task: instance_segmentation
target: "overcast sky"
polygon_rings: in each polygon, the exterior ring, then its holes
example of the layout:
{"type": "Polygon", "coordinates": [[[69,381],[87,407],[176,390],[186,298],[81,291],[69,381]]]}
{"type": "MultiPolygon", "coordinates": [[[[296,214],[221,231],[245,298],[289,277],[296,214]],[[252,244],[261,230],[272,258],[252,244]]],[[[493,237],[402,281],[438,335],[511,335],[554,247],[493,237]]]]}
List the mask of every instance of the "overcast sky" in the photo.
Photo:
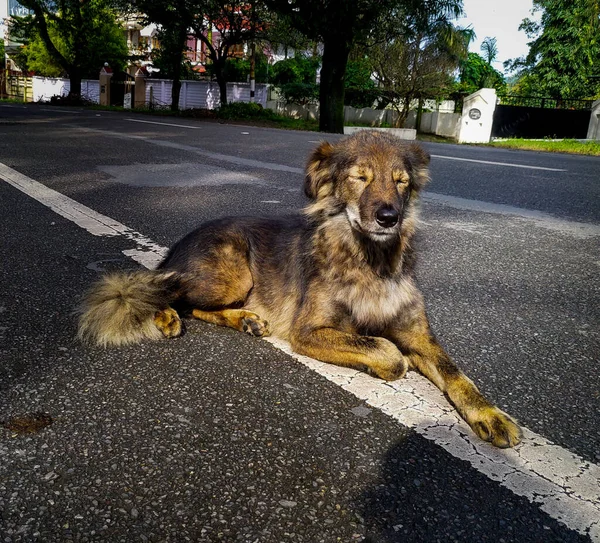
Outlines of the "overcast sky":
{"type": "MultiPolygon", "coordinates": [[[[469,50],[481,54],[480,45],[485,37],[497,37],[498,58],[494,65],[499,71],[503,72],[502,62],[509,59],[519,57],[527,54],[528,50],[527,42],[529,41],[524,32],[518,30],[521,21],[527,17],[531,18],[532,0],[462,0],[466,17],[458,20],[460,26],[471,25],[477,35],[469,50]]],[[[534,18],[539,21],[539,11],[534,18]]]]}

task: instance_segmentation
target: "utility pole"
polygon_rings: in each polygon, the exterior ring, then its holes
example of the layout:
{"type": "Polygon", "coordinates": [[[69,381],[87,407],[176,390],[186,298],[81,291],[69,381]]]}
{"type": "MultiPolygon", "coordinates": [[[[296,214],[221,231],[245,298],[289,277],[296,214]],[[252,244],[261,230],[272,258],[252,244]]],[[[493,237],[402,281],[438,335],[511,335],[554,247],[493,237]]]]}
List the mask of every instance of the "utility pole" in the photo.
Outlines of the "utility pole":
{"type": "Polygon", "coordinates": [[[256,51],[255,37],[256,31],[255,21],[256,17],[255,4],[253,1],[251,11],[251,36],[252,40],[251,47],[250,70],[250,101],[255,103],[255,73],[256,51]]]}

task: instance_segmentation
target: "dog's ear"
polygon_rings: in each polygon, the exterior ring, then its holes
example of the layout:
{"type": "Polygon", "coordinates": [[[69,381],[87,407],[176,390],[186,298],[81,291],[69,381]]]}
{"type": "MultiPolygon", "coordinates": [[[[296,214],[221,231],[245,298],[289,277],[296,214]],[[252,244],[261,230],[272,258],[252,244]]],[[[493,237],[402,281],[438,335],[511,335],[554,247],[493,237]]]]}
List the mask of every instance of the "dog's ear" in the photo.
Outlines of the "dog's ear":
{"type": "Polygon", "coordinates": [[[307,163],[304,190],[307,197],[311,199],[316,199],[330,194],[333,181],[331,177],[330,159],[332,155],[334,147],[328,142],[322,142],[312,153],[307,163]]]}
{"type": "Polygon", "coordinates": [[[419,190],[429,181],[429,172],[428,168],[430,161],[430,155],[423,147],[415,143],[409,144],[409,160],[413,183],[416,189],[419,190]]]}

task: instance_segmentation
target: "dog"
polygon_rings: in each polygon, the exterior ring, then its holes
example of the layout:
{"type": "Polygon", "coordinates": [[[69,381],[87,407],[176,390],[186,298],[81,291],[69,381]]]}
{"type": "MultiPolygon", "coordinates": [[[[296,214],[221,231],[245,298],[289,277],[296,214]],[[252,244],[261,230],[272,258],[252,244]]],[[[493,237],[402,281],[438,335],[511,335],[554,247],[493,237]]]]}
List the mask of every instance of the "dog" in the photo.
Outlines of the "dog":
{"type": "Polygon", "coordinates": [[[400,379],[411,368],[431,380],[445,395],[480,438],[502,448],[516,446],[523,433],[513,419],[489,402],[458,368],[436,340],[429,325],[422,296],[415,283],[413,237],[417,221],[417,197],[428,180],[429,155],[420,146],[377,131],[361,131],[334,144],[323,142],[313,151],[307,163],[304,190],[310,202],[301,214],[284,218],[228,217],[205,223],[176,243],[156,270],[114,274],[103,277],[84,298],[80,310],[78,336],[84,341],[105,346],[131,344],[145,339],[172,338],[183,334],[182,317],[192,317],[261,337],[271,334],[288,341],[295,352],[326,362],[362,370],[384,380],[400,379]]]}

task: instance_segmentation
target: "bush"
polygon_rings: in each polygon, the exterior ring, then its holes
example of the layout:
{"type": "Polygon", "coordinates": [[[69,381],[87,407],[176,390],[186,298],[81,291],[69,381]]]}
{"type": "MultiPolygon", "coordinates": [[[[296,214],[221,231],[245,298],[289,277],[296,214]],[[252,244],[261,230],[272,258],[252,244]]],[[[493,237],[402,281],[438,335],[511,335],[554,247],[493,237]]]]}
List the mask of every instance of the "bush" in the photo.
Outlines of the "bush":
{"type": "Polygon", "coordinates": [[[294,103],[302,105],[305,105],[309,103],[317,102],[319,98],[319,86],[315,83],[287,83],[279,87],[281,94],[287,103],[294,103]]]}
{"type": "Polygon", "coordinates": [[[279,61],[273,65],[271,82],[280,87],[287,84],[296,83],[314,84],[316,81],[316,76],[317,70],[320,64],[320,59],[316,58],[309,58],[301,56],[294,57],[279,61]]]}
{"type": "Polygon", "coordinates": [[[260,104],[252,102],[233,102],[219,108],[217,112],[218,117],[222,119],[270,119],[274,113],[270,110],[264,109],[260,104]]]}

